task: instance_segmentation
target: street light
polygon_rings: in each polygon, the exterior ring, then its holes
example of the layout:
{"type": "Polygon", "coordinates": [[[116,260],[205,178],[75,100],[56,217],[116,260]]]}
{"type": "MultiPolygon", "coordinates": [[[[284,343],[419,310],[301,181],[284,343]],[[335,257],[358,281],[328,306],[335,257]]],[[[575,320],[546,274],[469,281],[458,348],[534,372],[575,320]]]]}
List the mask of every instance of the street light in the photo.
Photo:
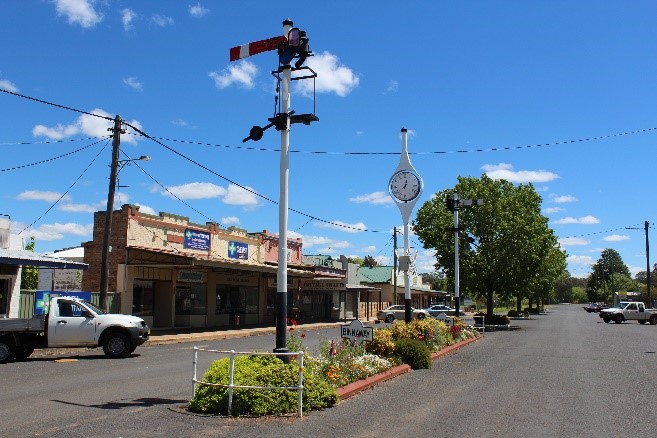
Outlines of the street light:
{"type": "Polygon", "coordinates": [[[126,132],[121,129],[121,117],[117,115],[115,119],[115,123],[114,128],[109,128],[113,133],[113,144],[110,176],[105,223],[102,246],[99,297],[99,307],[105,311],[107,310],[108,274],[109,243],[111,232],[112,216],[114,205],[114,199],[118,172],[127,164],[134,161],[146,161],[151,160],[149,156],[144,155],[136,159],[118,160],[119,156],[120,134],[126,132]]]}

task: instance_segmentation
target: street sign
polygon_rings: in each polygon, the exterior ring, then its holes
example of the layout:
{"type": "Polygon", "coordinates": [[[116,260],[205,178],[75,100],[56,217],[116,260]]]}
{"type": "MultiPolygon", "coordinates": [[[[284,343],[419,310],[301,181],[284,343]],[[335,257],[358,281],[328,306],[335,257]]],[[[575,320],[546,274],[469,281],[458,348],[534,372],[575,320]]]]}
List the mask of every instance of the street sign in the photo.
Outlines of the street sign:
{"type": "Polygon", "coordinates": [[[267,51],[276,50],[280,44],[287,41],[286,36],[278,36],[267,39],[253,42],[243,45],[230,48],[230,62],[234,61],[267,51]]]}
{"type": "Polygon", "coordinates": [[[373,341],[373,328],[369,327],[365,327],[361,321],[356,319],[357,320],[352,320],[350,324],[341,326],[341,338],[349,339],[353,342],[373,341]]]}

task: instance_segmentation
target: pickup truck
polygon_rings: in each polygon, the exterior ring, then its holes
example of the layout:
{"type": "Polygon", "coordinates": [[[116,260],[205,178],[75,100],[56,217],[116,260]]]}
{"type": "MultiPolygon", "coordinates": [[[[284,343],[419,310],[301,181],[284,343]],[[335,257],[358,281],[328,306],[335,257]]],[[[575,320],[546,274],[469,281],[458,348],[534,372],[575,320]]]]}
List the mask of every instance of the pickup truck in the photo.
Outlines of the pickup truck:
{"type": "Polygon", "coordinates": [[[143,319],[135,316],[105,313],[88,301],[71,297],[51,296],[46,313],[28,319],[14,318],[0,318],[0,364],[16,360],[24,360],[32,354],[35,349],[65,347],[86,347],[91,348],[102,347],[105,355],[111,358],[123,358],[129,356],[137,347],[148,340],[150,330],[143,319]]]}
{"type": "Polygon", "coordinates": [[[601,310],[599,316],[607,323],[613,320],[614,322],[619,324],[623,322],[623,321],[636,320],[641,324],[648,322],[652,325],[657,325],[657,309],[647,309],[643,302],[620,302],[619,307],[609,308],[601,310]]]}

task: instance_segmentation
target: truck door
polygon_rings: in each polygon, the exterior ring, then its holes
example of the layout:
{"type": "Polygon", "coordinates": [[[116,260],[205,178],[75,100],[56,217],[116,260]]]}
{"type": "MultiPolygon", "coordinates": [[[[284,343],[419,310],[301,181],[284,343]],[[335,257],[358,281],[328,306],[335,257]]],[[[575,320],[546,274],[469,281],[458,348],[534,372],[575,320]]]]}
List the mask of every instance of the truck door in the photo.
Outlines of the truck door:
{"type": "Polygon", "coordinates": [[[637,320],[639,317],[638,308],[637,303],[631,303],[626,307],[625,314],[625,318],[628,320],[637,320]]]}
{"type": "Polygon", "coordinates": [[[96,345],[95,319],[87,316],[86,308],[76,301],[59,299],[53,307],[51,304],[50,313],[48,320],[48,347],[67,346],[91,346],[96,345]]]}

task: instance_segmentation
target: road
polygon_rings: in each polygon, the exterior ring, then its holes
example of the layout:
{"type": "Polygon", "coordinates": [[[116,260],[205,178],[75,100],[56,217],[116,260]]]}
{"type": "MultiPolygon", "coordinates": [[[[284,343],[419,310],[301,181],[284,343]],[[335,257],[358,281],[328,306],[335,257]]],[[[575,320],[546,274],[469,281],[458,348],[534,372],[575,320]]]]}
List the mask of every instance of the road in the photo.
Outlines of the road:
{"type": "MultiPolygon", "coordinates": [[[[219,437],[307,437],[403,437],[414,436],[509,437],[581,437],[654,436],[657,426],[654,414],[657,398],[651,381],[657,374],[657,327],[634,323],[604,324],[597,314],[589,314],[576,304],[551,306],[550,312],[526,321],[513,321],[518,330],[487,333],[481,340],[436,361],[430,370],[413,371],[342,402],[334,408],[311,413],[303,418],[230,419],[218,417],[189,415],[177,409],[189,400],[191,392],[191,343],[138,348],[135,356],[122,360],[108,360],[99,352],[92,351],[75,356],[36,358],[23,363],[0,365],[2,376],[0,435],[4,437],[46,436],[51,437],[219,437]]],[[[275,345],[274,336],[267,336],[204,343],[210,348],[271,351],[275,345]]],[[[311,342],[337,335],[335,331],[308,333],[306,339],[311,342]]],[[[211,358],[201,358],[200,368],[205,369],[211,358]]]]}

